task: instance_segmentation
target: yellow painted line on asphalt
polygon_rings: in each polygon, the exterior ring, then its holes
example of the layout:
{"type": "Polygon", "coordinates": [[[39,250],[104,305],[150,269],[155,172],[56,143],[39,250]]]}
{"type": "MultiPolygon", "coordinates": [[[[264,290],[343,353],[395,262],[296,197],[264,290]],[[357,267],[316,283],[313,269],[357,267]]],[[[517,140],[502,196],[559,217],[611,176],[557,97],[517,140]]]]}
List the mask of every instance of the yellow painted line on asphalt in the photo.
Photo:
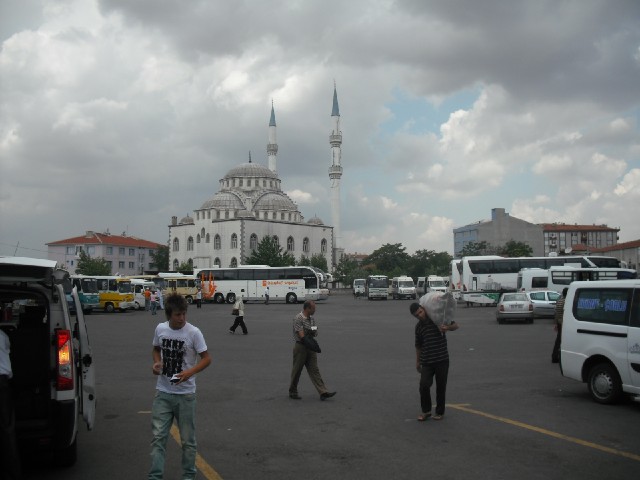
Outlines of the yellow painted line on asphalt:
{"type": "MultiPolygon", "coordinates": [[[[196,454],[196,466],[201,472],[207,480],[222,480],[222,477],[202,458],[200,454],[196,454]]],[[[171,434],[175,441],[181,446],[179,431],[175,423],[171,428],[171,434]]]]}
{"type": "Polygon", "coordinates": [[[590,442],[577,438],[569,436],[514,420],[473,409],[468,407],[469,404],[447,404],[447,407],[466,412],[478,415],[539,433],[569,442],[615,455],[627,458],[636,461],[640,461],[640,455],[635,454],[619,450],[590,442]]]}

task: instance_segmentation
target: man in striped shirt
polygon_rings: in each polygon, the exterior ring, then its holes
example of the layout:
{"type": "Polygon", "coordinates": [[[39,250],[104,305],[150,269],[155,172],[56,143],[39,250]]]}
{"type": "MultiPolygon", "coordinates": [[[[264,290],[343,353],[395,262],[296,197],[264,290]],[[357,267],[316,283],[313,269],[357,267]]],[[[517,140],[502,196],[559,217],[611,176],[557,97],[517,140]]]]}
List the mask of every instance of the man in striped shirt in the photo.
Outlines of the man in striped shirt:
{"type": "Polygon", "coordinates": [[[429,317],[424,307],[417,303],[411,303],[410,308],[411,314],[418,319],[415,329],[416,369],[421,375],[419,388],[422,414],[418,416],[418,421],[424,421],[431,417],[432,403],[430,391],[434,378],[436,382],[436,406],[434,420],[441,420],[445,411],[446,388],[449,365],[449,356],[447,347],[446,332],[457,330],[459,326],[455,323],[436,325],[429,317]]]}

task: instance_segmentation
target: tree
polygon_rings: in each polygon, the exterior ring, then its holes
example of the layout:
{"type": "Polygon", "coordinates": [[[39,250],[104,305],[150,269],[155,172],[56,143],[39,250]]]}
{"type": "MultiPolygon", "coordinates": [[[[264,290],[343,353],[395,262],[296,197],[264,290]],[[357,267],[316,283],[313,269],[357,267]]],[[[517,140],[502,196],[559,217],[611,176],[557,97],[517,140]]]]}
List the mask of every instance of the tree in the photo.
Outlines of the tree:
{"type": "Polygon", "coordinates": [[[529,257],[533,256],[533,251],[531,247],[525,243],[512,240],[509,240],[504,246],[499,249],[499,255],[510,257],[529,257]]]}
{"type": "Polygon", "coordinates": [[[342,256],[335,270],[335,280],[346,286],[350,286],[355,278],[366,278],[368,274],[358,263],[357,261],[350,259],[346,256],[342,256]]]}
{"type": "Polygon", "coordinates": [[[464,246],[460,254],[461,257],[468,256],[496,255],[497,255],[497,249],[486,241],[479,242],[471,242],[464,246]]]}
{"type": "Polygon", "coordinates": [[[405,252],[406,248],[400,243],[395,244],[385,244],[366,258],[363,263],[375,266],[375,273],[386,275],[390,277],[397,276],[404,274],[411,259],[410,255],[405,252]]]}
{"type": "Polygon", "coordinates": [[[450,275],[451,263],[453,257],[446,252],[436,252],[432,250],[418,250],[415,254],[411,256],[411,260],[408,267],[407,274],[415,279],[421,276],[431,275],[448,276],[450,275]]]}
{"type": "Polygon", "coordinates": [[[310,265],[328,273],[328,265],[325,256],[324,256],[320,254],[313,254],[310,260],[310,265]]]}
{"type": "Polygon", "coordinates": [[[177,272],[185,274],[192,274],[193,272],[193,264],[191,259],[188,259],[190,260],[186,262],[182,262],[179,266],[178,265],[177,272]]]}
{"type": "Polygon", "coordinates": [[[169,246],[160,246],[154,251],[150,255],[152,262],[153,267],[159,272],[169,272],[169,246]]]}
{"type": "Polygon", "coordinates": [[[92,258],[83,251],[80,251],[80,257],[77,263],[76,269],[76,273],[84,275],[111,275],[111,266],[103,257],[92,258]]]}
{"type": "Polygon", "coordinates": [[[268,265],[272,267],[287,266],[295,265],[295,257],[287,252],[283,252],[283,249],[278,244],[275,238],[267,235],[258,243],[257,247],[246,260],[246,265],[268,265]]]}

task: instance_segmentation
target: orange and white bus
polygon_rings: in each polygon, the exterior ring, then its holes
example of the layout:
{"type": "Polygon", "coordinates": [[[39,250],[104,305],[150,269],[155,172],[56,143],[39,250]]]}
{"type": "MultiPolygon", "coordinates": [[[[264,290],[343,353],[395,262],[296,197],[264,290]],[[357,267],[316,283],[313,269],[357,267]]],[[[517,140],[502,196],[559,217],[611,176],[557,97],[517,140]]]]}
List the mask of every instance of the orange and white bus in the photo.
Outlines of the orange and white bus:
{"type": "Polygon", "coordinates": [[[245,301],[264,301],[264,289],[269,286],[269,302],[280,301],[287,303],[294,303],[320,299],[320,289],[321,279],[319,274],[311,268],[306,266],[286,267],[276,267],[249,265],[235,268],[215,268],[199,269],[194,272],[202,289],[203,299],[217,303],[234,303],[237,296],[241,295],[245,301]]]}

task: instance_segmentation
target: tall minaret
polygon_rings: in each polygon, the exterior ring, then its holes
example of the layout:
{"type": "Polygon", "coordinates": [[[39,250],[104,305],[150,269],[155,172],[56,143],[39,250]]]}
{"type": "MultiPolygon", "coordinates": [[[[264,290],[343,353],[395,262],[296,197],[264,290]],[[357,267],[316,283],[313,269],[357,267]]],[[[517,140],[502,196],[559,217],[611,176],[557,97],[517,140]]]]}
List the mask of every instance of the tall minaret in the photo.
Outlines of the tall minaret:
{"type": "Polygon", "coordinates": [[[276,172],[276,164],[278,147],[276,137],[276,125],[274,109],[272,99],[272,104],[271,115],[269,125],[268,143],[267,147],[268,161],[268,167],[271,171],[276,172]]]}
{"type": "Polygon", "coordinates": [[[329,171],[329,177],[331,181],[331,200],[332,220],[334,228],[333,257],[334,266],[338,264],[343,251],[342,246],[340,219],[340,182],[343,170],[341,164],[341,155],[342,133],[340,129],[340,118],[336,86],[334,81],[333,107],[331,116],[333,129],[330,135],[330,141],[332,161],[329,171]]]}

